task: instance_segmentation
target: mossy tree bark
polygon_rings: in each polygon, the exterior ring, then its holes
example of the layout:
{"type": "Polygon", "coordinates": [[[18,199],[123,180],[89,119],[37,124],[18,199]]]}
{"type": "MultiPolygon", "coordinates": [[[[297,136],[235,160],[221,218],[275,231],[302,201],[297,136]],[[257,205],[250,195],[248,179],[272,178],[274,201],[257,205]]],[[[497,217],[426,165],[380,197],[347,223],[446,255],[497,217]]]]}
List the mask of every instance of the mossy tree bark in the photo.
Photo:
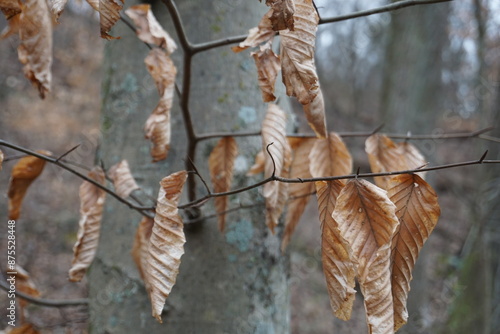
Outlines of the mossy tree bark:
{"type": "MultiPolygon", "coordinates": [[[[287,282],[289,266],[287,257],[280,254],[278,236],[270,235],[264,222],[264,206],[240,210],[228,215],[225,233],[221,235],[213,218],[185,229],[187,241],[177,282],[167,300],[161,325],[152,318],[149,300],[130,253],[136,228],[141,216],[109,198],[103,220],[99,251],[89,273],[91,333],[289,333],[289,300],[287,282]]],[[[151,163],[149,144],[144,138],[143,125],[158,101],[158,95],[152,79],[147,72],[143,61],[149,51],[127,27],[119,23],[112,33],[122,39],[107,42],[105,54],[102,112],[102,142],[97,157],[108,167],[122,159],[127,159],[136,178],[146,191],[156,198],[160,179],[173,172],[183,169],[186,150],[186,132],[176,96],[172,113],[172,144],[168,159],[158,163],[151,163]]],[[[234,55],[228,46],[196,55],[193,60],[191,96],[189,107],[193,117],[195,130],[198,134],[217,131],[258,130],[266,107],[261,101],[253,62],[248,53],[234,55]]],[[[252,26],[256,26],[266,9],[266,5],[244,0],[205,1],[197,0],[184,0],[177,3],[189,38],[194,43],[243,34],[252,26]]],[[[244,176],[261,146],[260,138],[237,138],[241,154],[237,157],[235,176],[236,187],[256,182],[244,176]]],[[[211,140],[198,145],[195,163],[208,182],[207,157],[217,140],[211,140]]],[[[230,207],[263,201],[257,190],[230,197],[230,207]]],[[[175,32],[166,7],[158,2],[153,8],[163,26],[175,37],[175,32]]],[[[179,71],[177,78],[182,78],[182,50],[178,49],[173,56],[179,71]]],[[[210,203],[202,208],[204,214],[214,211],[210,203]]],[[[198,184],[197,194],[204,194],[204,188],[198,184]]]]}

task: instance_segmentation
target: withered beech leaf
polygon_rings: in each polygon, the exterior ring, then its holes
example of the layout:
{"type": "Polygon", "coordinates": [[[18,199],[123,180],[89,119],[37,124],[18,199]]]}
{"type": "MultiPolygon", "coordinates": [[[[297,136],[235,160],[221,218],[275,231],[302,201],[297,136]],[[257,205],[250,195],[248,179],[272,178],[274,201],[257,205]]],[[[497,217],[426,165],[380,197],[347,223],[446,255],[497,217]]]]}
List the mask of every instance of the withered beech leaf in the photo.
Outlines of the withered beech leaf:
{"type": "Polygon", "coordinates": [[[113,182],[116,192],[119,196],[123,198],[127,198],[133,191],[139,189],[139,187],[136,182],[130,170],[127,160],[122,160],[122,161],[112,166],[108,171],[108,175],[113,182]]]}
{"type": "MultiPolygon", "coordinates": [[[[291,162],[291,149],[286,136],[286,113],[274,104],[269,104],[266,114],[262,124],[262,138],[265,161],[265,166],[264,173],[266,178],[270,177],[273,173],[278,176],[284,176],[288,175],[289,169],[291,162]],[[267,147],[273,158],[273,160],[267,153],[267,147]]],[[[279,218],[284,206],[283,197],[286,186],[282,186],[281,182],[272,181],[265,184],[263,188],[263,195],[266,200],[266,209],[268,213],[267,224],[273,234],[279,218]]]]}
{"type": "MultiPolygon", "coordinates": [[[[288,207],[285,218],[285,227],[281,247],[281,251],[285,250],[291,238],[311,196],[310,196],[315,190],[313,182],[306,182],[302,183],[290,183],[288,188],[289,198],[288,207]]],[[[316,140],[313,138],[288,138],[293,151],[292,153],[293,158],[290,170],[290,178],[310,178],[311,176],[309,169],[309,153],[316,140]]]]}
{"type": "Polygon", "coordinates": [[[280,69],[280,63],[279,58],[273,51],[270,42],[260,47],[260,51],[251,53],[256,65],[258,74],[258,81],[262,96],[264,102],[270,102],[276,100],[274,93],[274,89],[277,76],[280,69]]]}
{"type": "Polygon", "coordinates": [[[154,222],[154,220],[148,217],[143,217],[136,231],[132,251],[132,255],[134,262],[135,262],[141,277],[143,279],[146,289],[149,295],[150,290],[150,286],[147,280],[147,275],[148,259],[150,239],[154,222]]]}
{"type": "Polygon", "coordinates": [[[134,22],[137,27],[136,33],[139,38],[146,43],[153,44],[162,48],[166,49],[168,54],[170,54],[176,50],[177,46],[175,42],[165,30],[161,26],[153,14],[149,4],[141,4],[139,5],[135,5],[127,9],[125,12],[134,22]]]}
{"type": "MultiPolygon", "coordinates": [[[[222,137],[219,141],[210,154],[208,162],[211,179],[214,188],[214,192],[218,193],[222,192],[226,192],[230,190],[232,182],[234,165],[236,157],[238,154],[238,149],[236,141],[233,137],[222,137]]],[[[225,215],[223,212],[227,210],[228,200],[228,196],[223,196],[214,198],[216,212],[218,213],[218,223],[219,229],[222,233],[225,228],[225,215]]]]}
{"type": "Polygon", "coordinates": [[[264,172],[265,156],[264,151],[261,150],[256,154],[254,163],[250,168],[246,175],[249,176],[257,175],[258,174],[264,172]]]}
{"type": "MultiPolygon", "coordinates": [[[[406,162],[407,169],[414,169],[422,167],[426,165],[427,161],[420,151],[412,144],[406,141],[395,144],[398,148],[406,162]]],[[[426,172],[421,172],[417,174],[424,179],[426,172]]]]}
{"type": "Polygon", "coordinates": [[[177,71],[175,66],[169,56],[162,50],[158,48],[153,48],[146,58],[145,63],[149,72],[155,81],[158,90],[160,95],[160,100],[157,106],[146,122],[145,127],[145,137],[151,141],[153,145],[151,149],[151,154],[155,163],[166,158],[170,147],[171,131],[170,116],[173,100],[175,84],[175,78],[177,71]]]}
{"type": "Polygon", "coordinates": [[[319,92],[319,84],[314,59],[314,55],[316,32],[319,19],[311,0],[297,0],[295,3],[296,7],[296,11],[294,15],[295,21],[295,28],[293,31],[287,30],[280,31],[281,51],[280,55],[282,71],[282,78],[285,85],[287,95],[296,97],[300,103],[304,105],[311,103],[319,92]]]}
{"type": "Polygon", "coordinates": [[[185,237],[183,229],[183,223],[177,208],[181,192],[187,177],[187,171],[180,171],[163,178],[161,181],[153,227],[150,242],[146,280],[150,286],[150,297],[152,305],[152,315],[161,323],[161,315],[166,299],[169,295],[175,283],[177,275],[179,271],[180,259],[184,252],[185,237]]]}
{"type": "Polygon", "coordinates": [[[355,259],[358,263],[358,279],[364,298],[369,332],[374,334],[393,333],[394,329],[394,314],[391,284],[390,262],[391,258],[391,242],[399,225],[398,219],[395,212],[396,207],[389,198],[386,191],[374,185],[363,179],[351,179],[345,186],[339,194],[332,217],[337,223],[342,236],[349,242],[355,259]]]}
{"type": "Polygon", "coordinates": [[[273,12],[271,17],[272,27],[274,31],[278,31],[286,29],[294,30],[294,19],[295,7],[294,0],[267,0],[266,4],[272,8],[273,12]]]}
{"type": "Polygon", "coordinates": [[[352,158],[345,144],[339,135],[333,132],[327,134],[327,138],[323,139],[317,139],[309,154],[310,166],[310,170],[312,177],[340,176],[349,174],[352,170],[352,158]]]}
{"type": "Polygon", "coordinates": [[[413,174],[404,174],[390,177],[388,193],[391,200],[396,206],[396,213],[401,225],[392,240],[391,262],[392,284],[392,293],[394,301],[394,323],[396,331],[407,322],[408,316],[406,305],[414,266],[421,249],[436,225],[440,214],[440,209],[436,193],[429,184],[424,181],[420,176],[413,174]]]}
{"type": "Polygon", "coordinates": [[[50,10],[54,17],[57,22],[64,9],[64,8],[67,2],[67,0],[48,0],[48,3],[50,10]]]}
{"type": "Polygon", "coordinates": [[[20,0],[0,0],[0,9],[8,22],[8,24],[2,32],[0,36],[0,39],[6,38],[10,35],[18,32],[19,28],[20,18],[20,14],[22,11],[22,5],[20,0]]]}
{"type": "MultiPolygon", "coordinates": [[[[27,156],[20,159],[13,168],[11,172],[11,176],[9,184],[8,195],[9,201],[8,205],[9,215],[9,219],[16,220],[19,218],[22,202],[27,190],[33,181],[40,175],[44,168],[46,161],[33,156],[27,156]]],[[[40,150],[36,152],[45,155],[51,155],[51,152],[40,150]]]]}
{"type": "Polygon", "coordinates": [[[52,48],[52,23],[48,7],[45,0],[27,0],[23,6],[23,10],[20,16],[19,34],[21,42],[18,48],[18,57],[20,62],[24,65],[23,70],[26,77],[37,87],[40,97],[43,99],[50,90],[51,82],[52,48]]]}
{"type": "Polygon", "coordinates": [[[99,10],[101,37],[108,40],[114,39],[118,39],[121,37],[114,37],[108,34],[111,29],[120,18],[120,11],[123,7],[124,0],[99,0],[99,10]]]}
{"type": "Polygon", "coordinates": [[[307,120],[309,125],[314,131],[319,138],[323,138],[327,137],[327,130],[325,112],[325,105],[322,91],[319,88],[318,94],[310,103],[303,105],[303,109],[307,120]]]}
{"type": "Polygon", "coordinates": [[[320,181],[315,183],[317,192],[319,214],[319,218],[321,223],[322,239],[321,243],[323,271],[326,279],[332,310],[337,317],[343,320],[348,320],[351,316],[352,308],[355,297],[355,279],[357,267],[350,244],[344,238],[341,233],[337,223],[332,216],[336,203],[337,198],[345,184],[339,180],[332,181],[320,181]]]}
{"type": "MultiPolygon", "coordinates": [[[[80,212],[79,229],[77,235],[77,240],[73,248],[73,257],[69,274],[69,280],[73,282],[77,282],[81,280],[95,257],[98,245],[100,232],[100,228],[106,192],[88,181],[84,181],[81,185],[79,190],[80,200],[80,212]]],[[[96,166],[88,173],[88,177],[102,185],[105,184],[105,174],[101,167],[96,166]]]]}
{"type": "Polygon", "coordinates": [[[270,18],[273,13],[273,9],[270,9],[263,17],[259,23],[257,27],[250,29],[247,38],[237,46],[232,47],[233,52],[237,53],[242,51],[250,47],[254,47],[272,40],[276,33],[272,28],[270,18]]]}

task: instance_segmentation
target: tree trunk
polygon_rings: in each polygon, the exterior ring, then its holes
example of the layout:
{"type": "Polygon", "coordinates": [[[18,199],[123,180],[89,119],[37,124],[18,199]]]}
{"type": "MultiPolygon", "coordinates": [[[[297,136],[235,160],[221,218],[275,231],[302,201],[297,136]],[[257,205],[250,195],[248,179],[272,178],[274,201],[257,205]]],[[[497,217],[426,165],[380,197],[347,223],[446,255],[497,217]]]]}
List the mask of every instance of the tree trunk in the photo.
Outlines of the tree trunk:
{"type": "MultiPolygon", "coordinates": [[[[109,197],[103,220],[99,250],[89,274],[91,326],[91,333],[289,333],[288,258],[279,254],[279,236],[270,235],[264,223],[263,205],[241,210],[228,215],[226,231],[223,235],[217,230],[217,220],[210,219],[185,229],[187,242],[176,284],[167,300],[163,315],[163,324],[159,324],[152,316],[149,300],[130,253],[136,228],[141,216],[109,197]]],[[[108,167],[122,159],[127,159],[134,175],[145,191],[156,198],[160,179],[169,174],[185,168],[186,135],[176,95],[172,112],[172,142],[168,159],[153,164],[149,155],[149,144],[144,138],[143,125],[158,101],[158,93],[143,63],[148,50],[127,27],[119,23],[113,33],[122,39],[108,42],[105,53],[102,114],[102,143],[97,157],[108,167]]],[[[258,130],[265,110],[256,81],[257,77],[252,60],[247,52],[236,55],[227,47],[221,47],[195,56],[193,60],[190,110],[193,117],[195,130],[198,134],[217,131],[258,130]]],[[[195,0],[182,0],[178,5],[189,39],[195,43],[246,33],[250,27],[256,26],[266,9],[265,5],[244,0],[207,1],[195,0]]],[[[236,161],[235,187],[253,183],[245,174],[261,144],[259,138],[245,137],[238,140],[240,155],[236,161]]],[[[211,149],[215,144],[215,140],[198,145],[195,163],[205,179],[209,181],[206,162],[211,149]]],[[[230,198],[230,207],[261,201],[257,189],[230,198]]],[[[176,37],[168,14],[157,14],[159,20],[172,36],[176,37]]],[[[179,48],[173,55],[178,71],[177,79],[182,78],[182,52],[179,48]]],[[[163,4],[156,4],[155,13],[168,13],[163,4]]],[[[204,214],[213,213],[212,204],[202,207],[204,214]]],[[[204,188],[198,185],[197,194],[204,194],[204,188]]],[[[181,203],[187,201],[184,195],[181,203]]]]}

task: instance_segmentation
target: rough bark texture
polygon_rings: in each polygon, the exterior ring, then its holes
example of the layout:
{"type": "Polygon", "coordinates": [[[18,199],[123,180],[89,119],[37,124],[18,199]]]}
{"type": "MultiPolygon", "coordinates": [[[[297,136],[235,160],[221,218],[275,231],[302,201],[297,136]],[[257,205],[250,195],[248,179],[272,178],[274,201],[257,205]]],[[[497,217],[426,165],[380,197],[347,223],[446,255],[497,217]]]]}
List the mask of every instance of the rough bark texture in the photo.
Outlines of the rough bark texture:
{"type": "MultiPolygon", "coordinates": [[[[130,255],[134,234],[141,216],[111,199],[105,210],[98,255],[90,270],[91,333],[289,333],[289,298],[287,289],[288,261],[279,251],[279,232],[275,237],[270,235],[264,223],[263,206],[231,213],[227,217],[226,231],[222,235],[217,228],[217,221],[212,219],[185,229],[187,242],[176,284],[167,300],[163,316],[163,324],[159,324],[151,315],[151,307],[145,289],[130,255]]],[[[149,142],[144,140],[143,125],[158,101],[158,95],[143,60],[149,50],[120,22],[113,31],[113,36],[121,36],[121,40],[108,42],[105,55],[102,114],[102,142],[98,155],[107,167],[126,158],[138,183],[153,196],[157,195],[160,178],[184,168],[186,141],[184,126],[176,95],[172,112],[172,144],[167,160],[153,164],[149,155],[149,142]]],[[[193,60],[190,110],[198,133],[217,131],[259,130],[265,108],[257,84],[257,77],[252,60],[246,51],[235,56],[229,46],[196,55],[193,60]]],[[[202,42],[244,33],[259,22],[261,15],[267,10],[266,5],[251,1],[218,1],[184,0],[177,3],[191,42],[202,42]]],[[[258,138],[237,139],[241,154],[236,163],[235,180],[237,187],[253,182],[244,176],[261,144],[258,138]]],[[[198,146],[196,162],[205,179],[209,180],[207,162],[210,150],[217,143],[215,139],[198,146]]],[[[238,196],[230,197],[230,207],[262,200],[255,190],[238,196]]],[[[176,36],[164,4],[156,4],[154,10],[163,26],[174,36],[176,36]]],[[[182,78],[182,51],[178,50],[172,57],[179,70],[178,81],[182,78]]],[[[212,204],[202,208],[204,212],[213,212],[212,204]]],[[[204,188],[198,184],[198,194],[204,194],[204,188]]]]}

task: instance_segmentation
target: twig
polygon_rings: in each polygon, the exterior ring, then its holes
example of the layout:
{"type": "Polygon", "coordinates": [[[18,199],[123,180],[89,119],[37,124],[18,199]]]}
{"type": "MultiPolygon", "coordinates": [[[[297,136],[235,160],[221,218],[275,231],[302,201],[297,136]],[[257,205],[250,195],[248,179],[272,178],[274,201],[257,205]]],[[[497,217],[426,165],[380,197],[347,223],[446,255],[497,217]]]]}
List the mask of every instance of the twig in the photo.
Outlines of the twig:
{"type": "Polygon", "coordinates": [[[274,158],[271,153],[269,149],[270,146],[274,144],[274,142],[272,142],[266,146],[266,150],[271,159],[273,166],[273,171],[271,175],[272,178],[274,178],[276,173],[276,164],[274,158]]]}
{"type": "Polygon", "coordinates": [[[62,161],[60,160],[78,148],[81,144],[79,144],[75,146],[66,152],[59,156],[56,160],[56,162],[62,161]]]}
{"type": "Polygon", "coordinates": [[[195,173],[200,179],[204,185],[208,194],[210,194],[212,193],[209,186],[208,185],[198,170],[196,166],[192,160],[188,157],[189,160],[192,168],[193,168],[195,173]]]}
{"type": "MultiPolygon", "coordinates": [[[[40,305],[48,307],[68,307],[82,305],[88,305],[88,299],[83,299],[61,300],[53,300],[49,299],[37,298],[16,290],[15,295],[30,302],[34,304],[40,305]]],[[[3,290],[8,291],[10,290],[8,284],[2,280],[0,280],[0,286],[3,290]]]]}
{"type": "Polygon", "coordinates": [[[153,207],[146,207],[138,206],[119,196],[115,192],[85,175],[68,166],[61,161],[59,161],[55,158],[41,154],[36,152],[19,146],[8,142],[4,140],[0,140],[0,146],[4,146],[29,155],[34,156],[41,159],[58,166],[101,189],[122,203],[148,217],[152,217],[152,215],[149,211],[155,210],[153,207]]]}

